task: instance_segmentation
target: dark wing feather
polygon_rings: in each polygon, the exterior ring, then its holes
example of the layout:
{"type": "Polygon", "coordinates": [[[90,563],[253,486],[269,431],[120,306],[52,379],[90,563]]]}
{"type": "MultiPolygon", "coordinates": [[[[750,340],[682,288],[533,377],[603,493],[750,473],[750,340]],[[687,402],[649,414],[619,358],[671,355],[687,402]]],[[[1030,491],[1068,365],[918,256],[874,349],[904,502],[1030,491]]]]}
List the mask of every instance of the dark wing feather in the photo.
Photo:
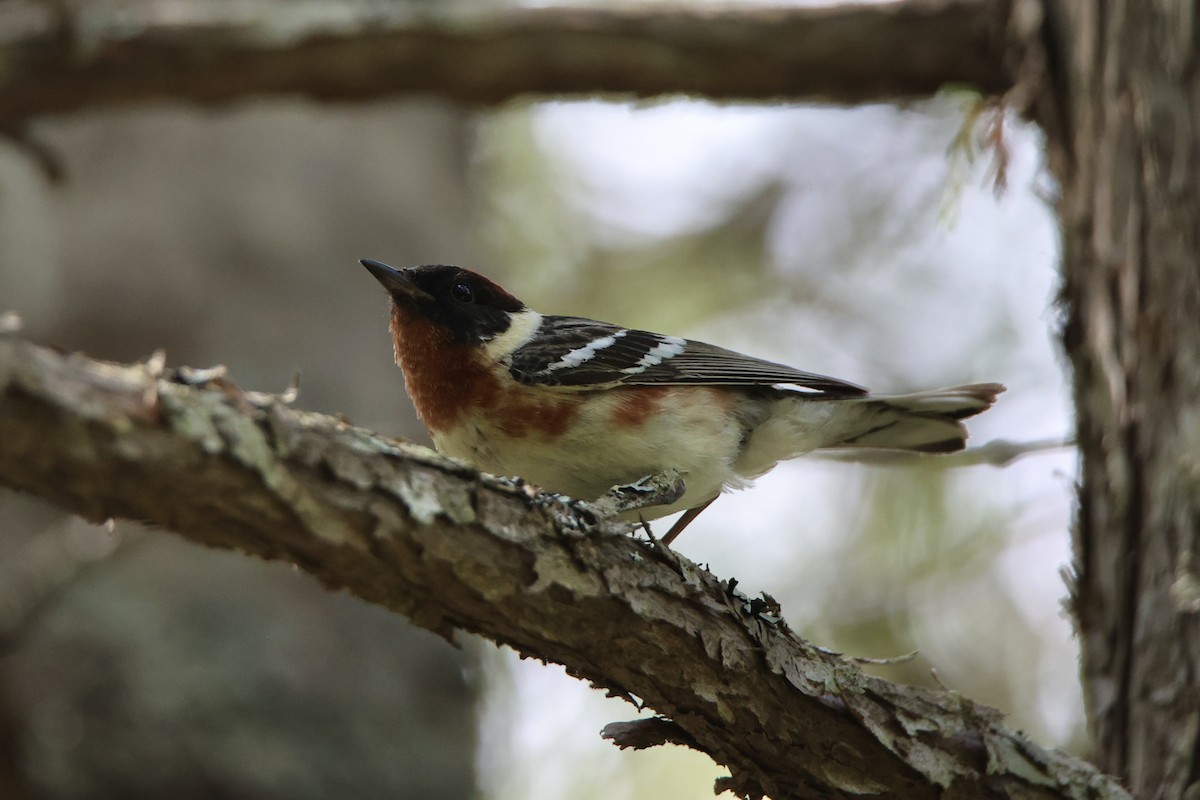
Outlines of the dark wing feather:
{"type": "Polygon", "coordinates": [[[582,318],[546,316],[533,339],[512,353],[510,371],[516,380],[527,385],[557,386],[567,388],[605,387],[619,385],[792,385],[814,392],[841,397],[866,395],[865,389],[840,380],[799,370],[704,343],[637,330],[582,318]]]}

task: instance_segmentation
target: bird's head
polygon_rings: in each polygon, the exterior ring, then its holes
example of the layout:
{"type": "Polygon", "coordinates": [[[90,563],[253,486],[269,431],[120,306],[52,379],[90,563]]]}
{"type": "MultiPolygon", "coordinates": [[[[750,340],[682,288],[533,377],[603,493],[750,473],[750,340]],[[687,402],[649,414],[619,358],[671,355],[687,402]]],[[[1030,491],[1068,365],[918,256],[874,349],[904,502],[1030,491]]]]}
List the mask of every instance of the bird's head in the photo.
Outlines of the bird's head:
{"type": "Polygon", "coordinates": [[[459,267],[446,265],[430,265],[399,269],[365,258],[362,263],[388,292],[392,302],[394,324],[401,325],[411,321],[437,330],[447,342],[457,344],[476,344],[490,341],[508,330],[514,314],[527,310],[526,305],[498,285],[480,274],[459,267]]]}

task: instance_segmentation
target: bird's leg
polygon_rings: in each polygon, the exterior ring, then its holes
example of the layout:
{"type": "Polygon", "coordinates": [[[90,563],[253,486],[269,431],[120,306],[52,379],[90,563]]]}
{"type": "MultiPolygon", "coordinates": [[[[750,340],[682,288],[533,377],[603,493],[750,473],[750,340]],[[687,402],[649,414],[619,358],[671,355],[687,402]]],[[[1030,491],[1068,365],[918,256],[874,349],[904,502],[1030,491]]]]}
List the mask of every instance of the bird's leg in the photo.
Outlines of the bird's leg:
{"type": "Polygon", "coordinates": [[[672,541],[681,534],[686,527],[703,511],[716,499],[715,497],[707,501],[684,512],[682,516],[676,521],[665,536],[661,541],[662,544],[669,546],[672,541]]]}
{"type": "Polygon", "coordinates": [[[674,469],[645,476],[631,483],[615,486],[598,499],[590,504],[601,516],[611,516],[653,506],[668,505],[678,500],[686,492],[686,486],[682,474],[674,469]]]}

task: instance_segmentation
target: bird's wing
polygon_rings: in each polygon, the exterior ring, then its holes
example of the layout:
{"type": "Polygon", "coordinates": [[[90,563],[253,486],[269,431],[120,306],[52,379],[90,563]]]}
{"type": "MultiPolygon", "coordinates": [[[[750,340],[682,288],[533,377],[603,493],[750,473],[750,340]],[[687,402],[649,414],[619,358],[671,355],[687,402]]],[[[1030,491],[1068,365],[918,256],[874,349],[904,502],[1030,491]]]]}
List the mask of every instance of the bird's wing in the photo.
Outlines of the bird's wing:
{"type": "Polygon", "coordinates": [[[510,373],[522,384],[575,389],[602,388],[624,385],[788,385],[816,394],[841,397],[866,395],[866,389],[837,379],[806,372],[704,343],[575,317],[546,316],[534,336],[511,354],[510,373]]]}

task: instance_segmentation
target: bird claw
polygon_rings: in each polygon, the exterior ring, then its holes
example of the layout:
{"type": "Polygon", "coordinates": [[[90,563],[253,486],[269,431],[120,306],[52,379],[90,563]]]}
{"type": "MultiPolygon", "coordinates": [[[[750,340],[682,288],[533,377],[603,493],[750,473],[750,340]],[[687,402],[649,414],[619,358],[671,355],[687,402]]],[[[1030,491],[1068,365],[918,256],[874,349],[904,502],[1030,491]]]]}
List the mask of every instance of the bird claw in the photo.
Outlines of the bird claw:
{"type": "Polygon", "coordinates": [[[658,473],[650,474],[628,484],[614,486],[602,496],[590,504],[602,516],[612,516],[653,506],[668,505],[680,499],[686,491],[686,485],[682,473],[673,469],[658,473]]]}

